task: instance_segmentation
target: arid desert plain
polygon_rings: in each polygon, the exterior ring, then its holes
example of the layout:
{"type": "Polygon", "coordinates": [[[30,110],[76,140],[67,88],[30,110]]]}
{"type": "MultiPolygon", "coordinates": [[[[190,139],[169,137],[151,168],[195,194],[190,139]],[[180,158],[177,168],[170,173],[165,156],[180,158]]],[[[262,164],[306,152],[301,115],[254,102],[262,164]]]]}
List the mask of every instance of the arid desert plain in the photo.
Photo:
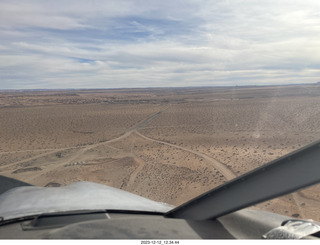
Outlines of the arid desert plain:
{"type": "MultiPolygon", "coordinates": [[[[127,89],[94,90],[0,91],[0,174],[36,185],[54,188],[78,181],[91,181],[112,186],[158,201],[178,205],[233,178],[320,139],[320,84],[308,85],[273,86],[257,87],[179,88],[127,89]]],[[[257,205],[251,208],[267,210],[294,217],[320,220],[320,186],[313,187],[257,205]]]]}

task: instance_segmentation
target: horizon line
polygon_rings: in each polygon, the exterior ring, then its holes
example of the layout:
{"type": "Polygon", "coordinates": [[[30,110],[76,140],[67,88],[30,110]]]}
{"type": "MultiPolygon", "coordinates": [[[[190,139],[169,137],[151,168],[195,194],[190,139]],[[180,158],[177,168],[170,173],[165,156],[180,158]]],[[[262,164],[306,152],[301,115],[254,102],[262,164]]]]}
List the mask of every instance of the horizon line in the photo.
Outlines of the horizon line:
{"type": "Polygon", "coordinates": [[[82,90],[112,90],[139,89],[171,89],[202,88],[228,88],[233,87],[237,88],[252,87],[272,87],[287,86],[291,86],[312,85],[320,85],[320,82],[316,82],[312,83],[301,83],[279,84],[270,84],[256,85],[258,84],[250,85],[217,85],[207,86],[209,85],[201,86],[176,86],[170,87],[166,86],[152,87],[129,87],[107,88],[56,88],[24,88],[18,89],[20,88],[13,89],[15,88],[7,89],[0,89],[0,92],[9,91],[17,91],[15,92],[22,91],[61,91],[82,90]]]}

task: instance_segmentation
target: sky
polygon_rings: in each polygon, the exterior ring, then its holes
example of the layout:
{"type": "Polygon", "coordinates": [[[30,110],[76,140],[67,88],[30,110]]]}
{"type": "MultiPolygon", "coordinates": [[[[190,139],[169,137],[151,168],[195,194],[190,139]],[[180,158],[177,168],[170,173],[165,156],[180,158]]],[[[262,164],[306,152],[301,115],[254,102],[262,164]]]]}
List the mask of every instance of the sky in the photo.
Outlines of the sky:
{"type": "Polygon", "coordinates": [[[320,0],[271,0],[267,1],[257,0],[219,0],[214,1],[204,0],[181,1],[177,0],[106,0],[87,1],[77,0],[0,0],[0,89],[53,89],[106,88],[159,87],[262,85],[307,83],[320,82],[320,0]]]}

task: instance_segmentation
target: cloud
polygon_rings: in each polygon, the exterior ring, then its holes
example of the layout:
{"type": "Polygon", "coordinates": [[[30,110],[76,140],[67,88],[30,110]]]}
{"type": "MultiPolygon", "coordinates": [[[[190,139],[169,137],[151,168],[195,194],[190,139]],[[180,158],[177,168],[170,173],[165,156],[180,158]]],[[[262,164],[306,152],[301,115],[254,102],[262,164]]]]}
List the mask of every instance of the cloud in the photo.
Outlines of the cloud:
{"type": "Polygon", "coordinates": [[[118,0],[110,1],[39,1],[35,0],[23,1],[5,1],[0,2],[0,67],[1,75],[0,88],[91,88],[161,86],[203,86],[212,85],[302,83],[319,81],[320,48],[318,44],[320,37],[320,18],[318,14],[320,7],[318,1],[228,1],[122,1],[118,0]]]}

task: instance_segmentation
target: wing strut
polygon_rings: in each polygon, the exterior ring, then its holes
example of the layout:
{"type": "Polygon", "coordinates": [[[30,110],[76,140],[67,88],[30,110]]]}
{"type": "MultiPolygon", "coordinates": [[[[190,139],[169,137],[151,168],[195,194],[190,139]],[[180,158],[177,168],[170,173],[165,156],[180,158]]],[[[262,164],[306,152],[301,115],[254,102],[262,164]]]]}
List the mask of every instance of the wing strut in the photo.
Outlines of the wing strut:
{"type": "Polygon", "coordinates": [[[238,177],[223,185],[209,191],[179,206],[165,214],[166,217],[181,218],[185,219],[202,220],[212,219],[259,203],[271,199],[284,195],[315,184],[320,182],[320,141],[318,141],[273,161],[244,175],[238,177]]]}

